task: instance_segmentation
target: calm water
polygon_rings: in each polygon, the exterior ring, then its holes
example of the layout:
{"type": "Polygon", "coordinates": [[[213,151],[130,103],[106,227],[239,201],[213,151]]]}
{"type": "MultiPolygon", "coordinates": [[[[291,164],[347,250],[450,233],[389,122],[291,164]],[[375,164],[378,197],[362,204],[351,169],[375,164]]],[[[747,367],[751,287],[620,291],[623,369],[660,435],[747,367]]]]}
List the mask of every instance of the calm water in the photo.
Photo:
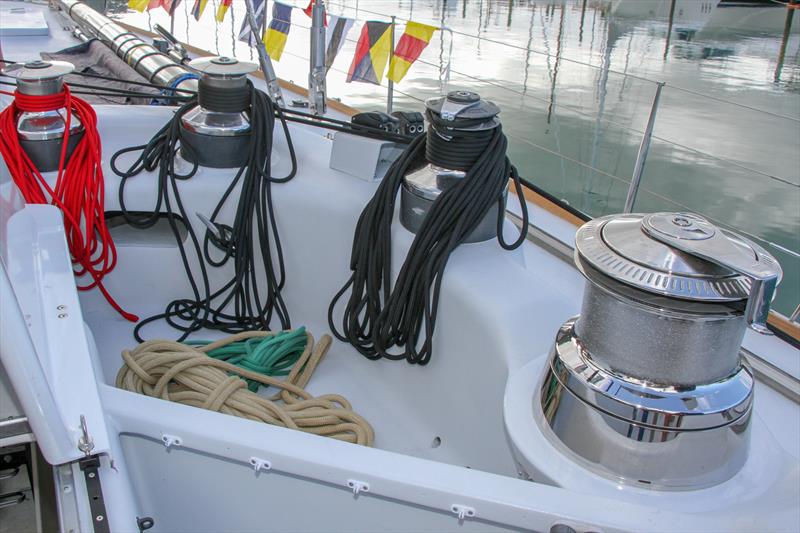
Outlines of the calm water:
{"type": "MultiPolygon", "coordinates": [[[[800,302],[800,158],[797,147],[800,130],[800,15],[795,15],[793,30],[785,43],[783,62],[779,62],[786,11],[784,7],[737,7],[711,0],[676,0],[670,27],[671,0],[461,0],[455,1],[341,0],[328,2],[330,12],[362,20],[387,20],[390,15],[450,28],[451,32],[438,32],[395,92],[395,109],[421,109],[419,102],[448,88],[470,88],[501,105],[504,128],[511,141],[510,155],[524,177],[593,217],[621,210],[657,81],[666,81],[637,205],[637,210],[690,210],[752,235],[782,262],[786,274],[775,304],[786,315],[800,302]],[[443,72],[450,63],[449,83],[443,72]]],[[[245,44],[234,40],[244,14],[244,0],[236,0],[224,23],[214,23],[215,0],[211,0],[200,23],[186,15],[193,1],[185,0],[175,17],[176,36],[211,51],[248,58],[253,54],[245,44]]],[[[328,93],[359,109],[383,109],[387,88],[344,81],[360,30],[357,23],[328,78],[328,93]]],[[[275,67],[279,76],[306,86],[309,18],[296,9],[286,51],[275,67]]],[[[116,10],[123,20],[145,28],[157,22],[168,27],[168,17],[161,9],[148,14],[128,13],[121,4],[116,10]]]]}

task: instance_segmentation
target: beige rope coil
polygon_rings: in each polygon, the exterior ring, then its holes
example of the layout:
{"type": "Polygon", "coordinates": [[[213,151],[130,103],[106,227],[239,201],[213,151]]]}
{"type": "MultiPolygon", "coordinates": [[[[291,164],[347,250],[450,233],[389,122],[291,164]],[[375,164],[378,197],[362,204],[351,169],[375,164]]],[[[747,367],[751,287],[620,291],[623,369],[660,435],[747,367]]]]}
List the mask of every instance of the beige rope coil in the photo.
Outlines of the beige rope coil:
{"type": "Polygon", "coordinates": [[[141,394],[170,401],[368,446],[373,445],[374,433],[370,423],[353,411],[349,402],[340,395],[328,394],[315,397],[303,390],[331,344],[331,336],[323,335],[316,347],[312,335],[306,331],[307,339],[305,349],[284,381],[248,370],[207,356],[206,352],[249,338],[274,336],[277,332],[249,331],[236,334],[204,346],[192,346],[168,340],[153,340],[144,342],[132,350],[123,350],[122,355],[124,363],[117,374],[116,387],[141,394]],[[243,377],[283,390],[270,397],[263,397],[249,390],[243,377]]]}

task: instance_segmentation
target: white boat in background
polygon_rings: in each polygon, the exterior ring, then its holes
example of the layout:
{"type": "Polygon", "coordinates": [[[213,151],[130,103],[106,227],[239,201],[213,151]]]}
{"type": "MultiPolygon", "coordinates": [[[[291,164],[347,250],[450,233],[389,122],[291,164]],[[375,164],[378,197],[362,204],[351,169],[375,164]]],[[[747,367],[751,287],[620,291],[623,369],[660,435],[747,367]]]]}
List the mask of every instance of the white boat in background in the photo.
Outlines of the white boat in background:
{"type": "MultiPolygon", "coordinates": [[[[91,41],[144,77],[119,80],[129,88],[101,88],[87,77],[85,95],[172,103],[190,93],[188,106],[92,103],[102,144],[104,211],[116,248],[116,265],[101,281],[120,308],[144,318],[168,312],[170,320],[145,321],[141,329],[114,310],[99,290],[78,291],[62,212],[54,205],[26,204],[8,162],[0,166],[0,360],[11,387],[2,445],[34,440],[53,473],[60,531],[542,531],[561,532],[666,531],[799,531],[800,523],[800,363],[796,323],[781,321],[781,336],[771,335],[769,307],[783,273],[761,246],[690,213],[619,214],[587,221],[517,184],[505,163],[500,108],[464,89],[426,102],[427,132],[421,135],[411,114],[400,132],[344,123],[352,109],[324,99],[324,75],[311,93],[271,78],[267,57],[257,66],[170,42],[157,51],[146,33],[123,27],[76,0],[56,0],[51,4],[0,0],[0,12],[26,15],[15,34],[0,34],[6,83],[17,84],[18,95],[0,94],[0,110],[54,96],[72,67],[46,55],[91,41]],[[328,332],[335,335],[326,356],[285,379],[302,390],[279,398],[245,380],[190,345],[175,346],[184,325],[193,340],[216,341],[240,318],[283,330],[284,312],[319,341],[300,358],[325,355],[328,332]],[[201,316],[216,290],[224,295],[241,267],[248,277],[214,322],[201,316]],[[272,107],[279,91],[285,101],[308,97],[318,117],[272,107]],[[249,265],[216,264],[218,256],[245,257],[249,265]],[[174,342],[140,346],[134,335],[174,342]],[[401,314],[395,326],[375,306],[401,314]],[[209,373],[191,374],[197,363],[209,373]]],[[[28,158],[58,162],[66,124],[59,108],[13,117],[28,158]]],[[[619,1],[614,16],[640,4],[619,1]]],[[[59,172],[42,174],[52,187],[59,172]]],[[[68,77],[76,95],[82,86],[68,77]]]]}
{"type": "Polygon", "coordinates": [[[656,20],[666,22],[670,20],[676,31],[697,31],[704,27],[712,17],[714,12],[718,10],[719,0],[662,0],[648,1],[626,0],[610,0],[611,7],[610,12],[612,16],[619,18],[626,18],[640,20],[656,20]]]}

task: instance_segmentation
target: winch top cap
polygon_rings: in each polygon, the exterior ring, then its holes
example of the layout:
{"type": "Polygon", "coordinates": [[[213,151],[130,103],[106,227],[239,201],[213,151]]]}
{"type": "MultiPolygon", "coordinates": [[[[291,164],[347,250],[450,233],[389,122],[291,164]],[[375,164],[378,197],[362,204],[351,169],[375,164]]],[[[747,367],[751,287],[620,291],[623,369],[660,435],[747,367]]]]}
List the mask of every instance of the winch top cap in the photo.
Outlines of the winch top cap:
{"type": "Polygon", "coordinates": [[[71,63],[63,61],[44,61],[38,59],[23,63],[20,62],[9,65],[0,71],[4,75],[26,82],[34,82],[55,79],[67,75],[74,71],[75,66],[71,63]]]}
{"type": "Polygon", "coordinates": [[[232,77],[243,76],[258,70],[258,65],[252,62],[245,61],[241,61],[235,58],[224,56],[215,56],[194,59],[187,65],[192,69],[204,75],[222,77],[232,77]]]}
{"type": "Polygon", "coordinates": [[[720,302],[746,300],[751,296],[752,278],[762,276],[779,280],[782,273],[777,261],[762,248],[744,237],[717,227],[698,215],[687,213],[653,213],[612,215],[595,219],[583,225],[576,234],[576,261],[579,267],[585,262],[601,273],[615,280],[645,291],[665,296],[700,302],[720,302]]]}
{"type": "Polygon", "coordinates": [[[481,98],[479,94],[471,91],[458,90],[449,92],[447,95],[428,99],[425,104],[428,110],[437,115],[446,121],[452,121],[463,120],[467,121],[484,120],[488,122],[495,118],[500,112],[500,108],[492,102],[481,98]]]}

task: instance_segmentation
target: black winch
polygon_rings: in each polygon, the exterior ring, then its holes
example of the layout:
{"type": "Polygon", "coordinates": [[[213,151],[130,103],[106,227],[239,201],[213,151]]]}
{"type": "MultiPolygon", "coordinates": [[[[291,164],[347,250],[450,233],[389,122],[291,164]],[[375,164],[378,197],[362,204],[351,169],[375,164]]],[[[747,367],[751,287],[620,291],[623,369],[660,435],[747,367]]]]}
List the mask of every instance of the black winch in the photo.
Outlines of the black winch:
{"type": "Polygon", "coordinates": [[[255,63],[240,61],[234,58],[223,57],[199,58],[190,62],[189,66],[200,74],[198,89],[198,105],[184,114],[181,119],[181,154],[184,159],[202,166],[217,168],[236,168],[246,163],[249,151],[248,146],[251,141],[251,127],[248,111],[250,107],[252,87],[246,75],[259,69],[255,63]]]}
{"type": "MultiPolygon", "coordinates": [[[[45,101],[47,97],[54,97],[64,91],[63,77],[73,71],[74,67],[71,63],[60,61],[46,61],[37,60],[25,63],[14,63],[2,70],[2,74],[15,79],[17,84],[17,105],[22,111],[16,121],[16,126],[20,144],[36,168],[42,173],[58,170],[62,148],[62,142],[67,126],[66,122],[67,110],[64,106],[46,110],[26,110],[23,104],[23,100],[33,99],[45,101]]],[[[84,133],[84,127],[76,115],[72,113],[69,126],[69,136],[65,159],[65,165],[84,133]]]]}
{"type": "MultiPolygon", "coordinates": [[[[452,91],[445,97],[432,98],[426,101],[427,115],[430,122],[425,153],[427,164],[411,172],[404,177],[401,193],[401,204],[400,219],[404,227],[416,234],[436,198],[444,191],[464,179],[468,170],[473,166],[492,138],[493,130],[500,125],[497,116],[501,110],[494,103],[483,99],[477,93],[466,91],[452,91]]],[[[464,242],[479,242],[496,237],[499,204],[495,202],[475,229],[464,242]]]]}
{"type": "Polygon", "coordinates": [[[328,321],[333,334],[339,339],[349,343],[369,359],[386,358],[424,365],[431,359],[442,277],[452,252],[463,243],[483,241],[496,237],[500,247],[509,251],[519,247],[525,239],[528,217],[519,174],[506,155],[508,143],[498,119],[499,107],[471,92],[459,91],[427,101],[426,117],[429,123],[428,134],[415,137],[389,169],[357,221],[350,261],[351,275],[329,305],[328,321]],[[415,235],[399,272],[392,264],[392,232],[397,192],[401,190],[400,221],[415,235]],[[512,242],[507,242],[502,233],[509,180],[513,181],[520,203],[523,229],[512,242]],[[343,301],[343,313],[338,317],[337,305],[343,301]]]}

